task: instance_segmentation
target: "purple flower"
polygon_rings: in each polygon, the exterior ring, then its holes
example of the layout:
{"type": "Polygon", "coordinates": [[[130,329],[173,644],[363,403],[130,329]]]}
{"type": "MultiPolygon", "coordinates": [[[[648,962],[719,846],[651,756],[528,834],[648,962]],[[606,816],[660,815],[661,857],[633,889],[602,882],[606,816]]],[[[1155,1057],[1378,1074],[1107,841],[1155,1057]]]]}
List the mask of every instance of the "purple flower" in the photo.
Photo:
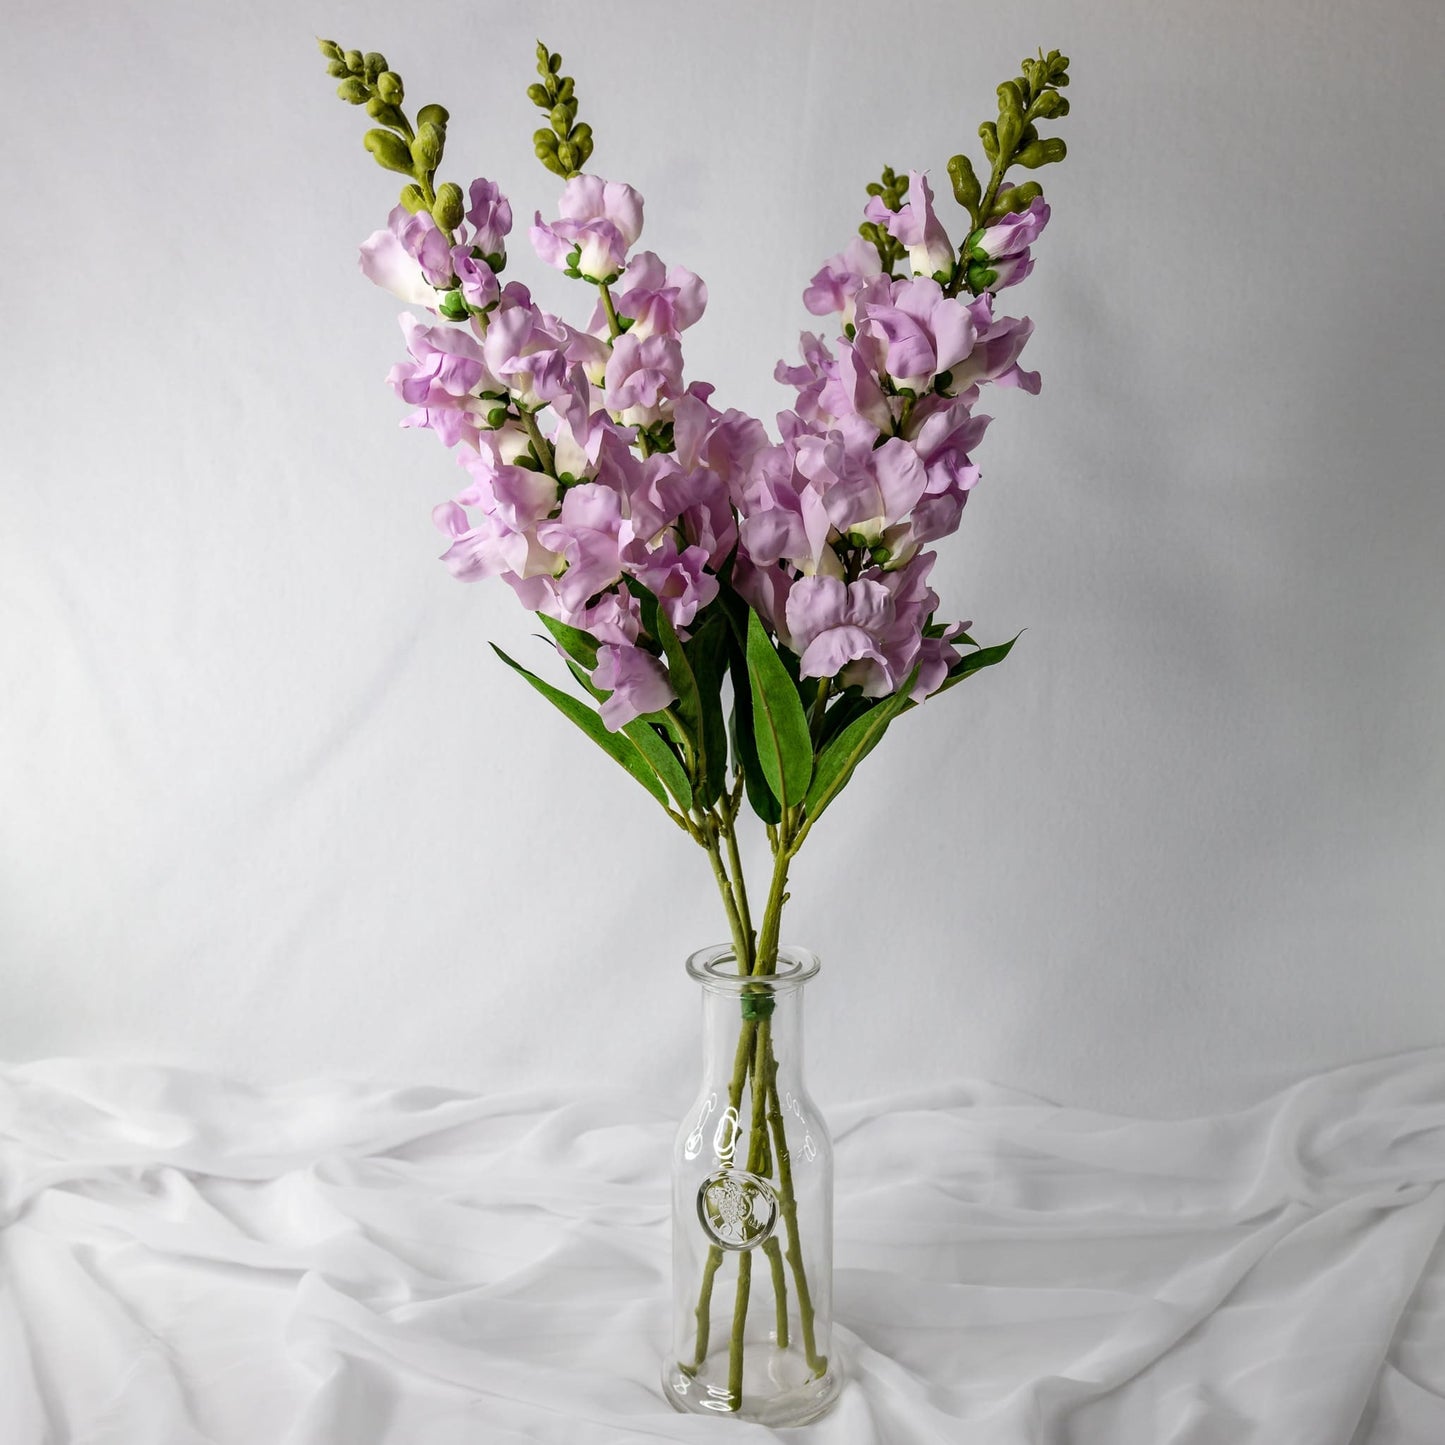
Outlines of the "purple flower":
{"type": "Polygon", "coordinates": [[[810,332],[803,332],[800,339],[801,364],[793,367],[780,360],[775,367],[774,380],[797,388],[799,394],[793,410],[797,419],[807,425],[826,425],[834,420],[833,412],[828,411],[823,401],[824,392],[838,381],[838,369],[836,359],[824,340],[810,332]]]}
{"type": "Polygon", "coordinates": [[[463,452],[460,459],[472,477],[471,484],[453,500],[434,508],[433,521],[453,541],[443,559],[454,577],[464,581],[509,574],[523,580],[555,573],[563,560],[538,542],[534,529],[556,509],[557,484],[547,475],[511,465],[498,465],[485,453],[463,452]],[[482,515],[474,521],[468,518],[466,508],[478,510],[482,515]]]}
{"type": "Polygon", "coordinates": [[[782,560],[806,573],[841,570],[837,557],[827,543],[832,526],[822,494],[796,468],[796,451],[786,443],[760,451],[742,488],[739,526],[741,547],[752,562],[762,567],[782,560]]]}
{"type": "Polygon", "coordinates": [[[868,280],[881,274],[881,267],[876,249],[861,237],[854,237],[841,253],[830,258],[812,279],[803,296],[805,307],[815,316],[841,312],[844,325],[853,322],[853,306],[856,295],[868,280]]]}
{"type": "Polygon", "coordinates": [[[717,474],[704,468],[685,469],[675,455],[659,453],[649,458],[641,468],[634,468],[628,491],[628,518],[623,533],[649,546],[654,545],[669,528],[677,527],[689,543],[700,549],[707,564],[716,567],[727,556],[738,536],[726,484],[717,474]]]}
{"type": "Polygon", "coordinates": [[[493,269],[499,270],[505,259],[505,239],[512,229],[513,219],[510,203],[494,182],[479,177],[471,183],[469,191],[470,206],[465,215],[474,232],[469,243],[479,249],[493,269]]]}
{"type": "Polygon", "coordinates": [[[623,550],[623,562],[627,572],[654,594],[673,627],[683,631],[691,624],[697,612],[717,596],[719,588],[717,578],[707,571],[708,553],[700,546],[688,546],[680,551],[671,531],[664,533],[660,545],[650,549],[640,539],[630,542],[623,550]]]}
{"type": "Polygon", "coordinates": [[[919,661],[923,627],[937,604],[936,595],[925,585],[935,554],[920,554],[902,570],[885,573],[875,570],[848,584],[835,577],[804,577],[793,584],[785,606],[792,649],[800,654],[801,677],[837,677],[843,686],[859,686],[866,697],[884,697],[896,691],[919,661]]]}
{"type": "Polygon", "coordinates": [[[973,348],[976,332],[974,318],[968,306],[945,295],[935,280],[914,278],[897,281],[885,289],[877,282],[859,298],[857,309],[857,345],[874,369],[887,372],[900,390],[921,393],[939,373],[951,371],[973,348]]]}
{"type": "Polygon", "coordinates": [[[605,726],[611,731],[618,731],[636,718],[665,708],[676,696],[665,670],[656,657],[635,645],[604,644],[598,648],[598,662],[592,676],[594,686],[611,694],[600,704],[600,714],[605,726]]]}
{"type": "Polygon", "coordinates": [[[894,413],[888,396],[883,389],[879,373],[883,370],[884,347],[874,344],[872,334],[866,336],[860,331],[853,341],[839,340],[837,357],[831,375],[818,394],[818,412],[832,418],[831,424],[851,428],[853,423],[862,423],[862,429],[871,429],[872,435],[893,428],[894,413]]]}
{"type": "Polygon", "coordinates": [[[429,428],[437,432],[445,445],[452,446],[465,439],[474,446],[493,404],[474,396],[477,389],[498,385],[486,367],[482,348],[467,331],[450,325],[426,326],[405,312],[400,319],[412,360],[394,365],[387,379],[403,400],[417,409],[403,419],[402,426],[429,428]]]}
{"type": "Polygon", "coordinates": [[[914,448],[901,438],[891,438],[879,446],[848,447],[839,432],[805,439],[798,444],[795,466],[821,497],[830,522],[838,532],[874,549],[879,561],[885,553],[891,566],[905,560],[918,545],[912,541],[907,521],[924,493],[927,482],[926,469],[914,448]]]}
{"type": "Polygon", "coordinates": [[[1035,196],[1024,211],[1009,214],[970,237],[966,253],[969,262],[968,279],[974,289],[995,292],[1023,281],[1034,267],[1029,248],[1038,238],[1050,216],[1050,210],[1042,196],[1035,196]]]}
{"type": "Polygon", "coordinates": [[[568,350],[573,338],[569,328],[533,305],[525,288],[512,284],[502,291],[500,304],[489,319],[482,348],[488,367],[523,408],[534,411],[569,393],[569,367],[568,350]]]}
{"type": "Polygon", "coordinates": [[[605,404],[621,424],[648,426],[668,416],[673,401],[682,394],[682,355],[679,341],[674,337],[660,335],[639,339],[629,333],[617,338],[605,373],[605,404]]]}
{"type": "Polygon", "coordinates": [[[995,319],[992,315],[992,296],[986,292],[968,307],[976,328],[974,344],[966,359],[952,367],[950,391],[956,393],[989,381],[1005,387],[1016,387],[1032,394],[1039,393],[1041,383],[1039,373],[1024,371],[1016,362],[1033,330],[1031,319],[1006,317],[995,319]]]}
{"type": "Polygon", "coordinates": [[[468,245],[456,245],[451,252],[451,265],[458,282],[462,296],[467,305],[477,311],[485,311],[497,303],[500,296],[500,288],[496,274],[486,260],[475,257],[468,245]]]}
{"type": "Polygon", "coordinates": [[[537,526],[537,540],[546,548],[565,557],[567,568],[556,581],[556,596],[561,607],[569,614],[564,620],[581,611],[592,597],[615,584],[622,574],[619,540],[622,519],[620,494],[603,483],[589,482],[568,489],[557,517],[537,526]]]}
{"type": "Polygon", "coordinates": [[[387,229],[374,232],[360,248],[359,266],[367,278],[407,303],[435,309],[437,304],[436,288],[449,286],[452,275],[450,241],[438,228],[428,212],[412,215],[399,205],[389,213],[387,229]]]}
{"type": "Polygon", "coordinates": [[[952,243],[933,211],[933,196],[925,173],[909,172],[908,201],[895,213],[888,210],[881,197],[873,196],[865,209],[866,218],[884,226],[892,236],[908,249],[911,268],[916,275],[947,280],[953,271],[954,255],[952,243]]]}
{"type": "MultiPolygon", "coordinates": [[[[627,266],[623,283],[613,294],[614,306],[619,315],[632,320],[627,333],[640,339],[655,335],[677,335],[700,319],[707,303],[707,289],[702,280],[686,268],[678,266],[667,269],[653,252],[641,252],[627,266]]],[[[595,335],[606,335],[608,330],[605,312],[599,302],[587,329],[595,335]]]]}
{"type": "Polygon", "coordinates": [[[642,231],[643,203],[641,196],[628,185],[582,174],[568,181],[559,204],[561,219],[551,225],[544,223],[538,211],[530,235],[535,249],[542,260],[569,274],[597,283],[610,283],[627,265],[627,253],[642,231]]]}
{"type": "Polygon", "coordinates": [[[754,457],[769,444],[766,429],[760,421],[736,409],[719,412],[695,394],[685,394],[674,403],[674,441],[677,460],[684,469],[704,468],[719,479],[727,496],[740,484],[754,457]]]}
{"type": "Polygon", "coordinates": [[[957,529],[966,500],[980,473],[970,460],[969,452],[978,444],[991,418],[971,415],[969,398],[946,398],[935,396],[924,399],[910,417],[907,433],[926,470],[927,480],[924,494],[913,510],[910,525],[911,538],[920,544],[946,536],[957,529]]]}

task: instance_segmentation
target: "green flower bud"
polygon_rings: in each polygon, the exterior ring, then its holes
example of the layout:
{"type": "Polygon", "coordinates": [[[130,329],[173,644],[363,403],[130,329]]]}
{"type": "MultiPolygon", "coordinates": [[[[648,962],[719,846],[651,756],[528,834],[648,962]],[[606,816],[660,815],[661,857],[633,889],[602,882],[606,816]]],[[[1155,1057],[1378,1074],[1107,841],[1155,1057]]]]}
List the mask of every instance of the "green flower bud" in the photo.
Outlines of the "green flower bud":
{"type": "Polygon", "coordinates": [[[986,290],[997,278],[997,271],[993,270],[985,263],[972,263],[967,270],[966,277],[969,288],[976,293],[986,290]]]}
{"type": "Polygon", "coordinates": [[[1050,137],[1032,142],[1014,157],[1015,163],[1029,169],[1034,169],[1046,164],[1062,161],[1066,155],[1066,145],[1063,139],[1056,137],[1050,137]]]}
{"type": "Polygon", "coordinates": [[[549,52],[544,43],[538,40],[536,47],[536,54],[539,67],[546,67],[549,57],[549,52]]]}
{"type": "Polygon", "coordinates": [[[550,129],[542,129],[534,133],[534,152],[548,170],[565,178],[567,173],[559,158],[557,138],[550,129]]]}
{"type": "Polygon", "coordinates": [[[457,321],[466,320],[470,314],[467,306],[459,290],[452,290],[444,295],[438,305],[439,313],[448,320],[457,321]]]}
{"type": "Polygon", "coordinates": [[[951,180],[956,201],[975,218],[983,190],[967,155],[960,154],[952,157],[947,164],[947,170],[951,180]]]}
{"type": "Polygon", "coordinates": [[[341,79],[345,78],[350,74],[345,64],[344,60],[337,59],[330,62],[327,67],[327,73],[334,78],[341,79]]]}
{"type": "Polygon", "coordinates": [[[410,214],[417,214],[427,208],[426,198],[420,187],[414,183],[403,187],[399,197],[400,203],[410,214]]]}
{"type": "Polygon", "coordinates": [[[345,52],[344,57],[346,64],[353,75],[362,75],[365,67],[362,53],[358,50],[353,49],[345,52]]]}
{"type": "Polygon", "coordinates": [[[999,150],[997,128],[993,122],[985,122],[979,126],[979,135],[986,155],[991,163],[996,164],[999,150]]]}
{"type": "Polygon", "coordinates": [[[1013,81],[1005,81],[997,87],[1000,117],[1007,115],[1014,115],[1019,117],[1021,124],[1024,107],[1023,96],[1017,83],[1013,81]]]}
{"type": "Polygon", "coordinates": [[[556,88],[556,99],[560,102],[568,102],[573,99],[575,86],[573,78],[569,77],[562,77],[556,88]]]}
{"type": "Polygon", "coordinates": [[[337,87],[337,93],[340,98],[354,105],[359,105],[364,103],[370,98],[368,90],[364,82],[355,76],[349,76],[337,87]]]}
{"type": "Polygon", "coordinates": [[[399,106],[404,102],[404,87],[400,76],[389,70],[384,70],[376,77],[376,88],[381,99],[389,104],[399,106]]]}
{"type": "Polygon", "coordinates": [[[444,150],[444,134],[439,126],[429,121],[420,127],[410,146],[410,153],[416,167],[421,170],[433,171],[439,163],[444,150]]]}
{"type": "Polygon", "coordinates": [[[539,83],[533,83],[528,87],[527,96],[537,107],[549,110],[553,102],[547,88],[539,83]]]}
{"type": "Polygon", "coordinates": [[[318,47],[323,56],[330,60],[343,60],[343,52],[335,41],[317,37],[318,47]]]}
{"type": "Polygon", "coordinates": [[[465,213],[465,205],[462,191],[458,185],[452,182],[446,182],[437,188],[435,202],[432,208],[433,218],[441,229],[452,232],[460,225],[465,213]]]}
{"type": "Polygon", "coordinates": [[[1006,187],[999,191],[990,210],[989,221],[1011,213],[1025,211],[1035,197],[1042,195],[1042,188],[1039,183],[1030,181],[1016,186],[1006,187]]]}
{"type": "Polygon", "coordinates": [[[375,97],[367,103],[366,109],[370,117],[395,130],[405,131],[404,116],[398,107],[387,104],[380,99],[375,97]]]}
{"type": "Polygon", "coordinates": [[[581,123],[574,127],[570,138],[579,155],[579,164],[585,164],[593,152],[592,128],[587,123],[581,123]]]}
{"type": "Polygon", "coordinates": [[[1037,97],[1030,108],[1029,113],[1031,117],[1050,119],[1062,118],[1069,113],[1069,101],[1055,90],[1047,90],[1037,97]]]}
{"type": "Polygon", "coordinates": [[[369,83],[374,84],[379,74],[389,69],[384,55],[378,52],[369,52],[364,55],[364,73],[369,83]]]}
{"type": "Polygon", "coordinates": [[[1018,144],[1024,128],[1020,113],[1016,111],[1007,111],[1001,110],[996,128],[997,145],[1000,153],[1005,160],[1012,156],[1018,144]]]}
{"type": "Polygon", "coordinates": [[[567,108],[559,104],[552,109],[549,116],[551,127],[560,140],[565,140],[569,135],[572,117],[568,113],[567,108]]]}
{"type": "Polygon", "coordinates": [[[444,107],[438,104],[430,104],[421,108],[417,114],[417,124],[419,128],[424,125],[431,124],[444,129],[449,119],[449,113],[444,107]]]}
{"type": "Polygon", "coordinates": [[[562,140],[557,147],[557,158],[565,173],[569,178],[577,172],[579,157],[575,147],[570,141],[562,140]]]}
{"type": "Polygon", "coordinates": [[[547,63],[549,71],[554,75],[559,73],[561,68],[562,60],[560,53],[552,53],[549,57],[547,63]]]}
{"type": "Polygon", "coordinates": [[[412,153],[405,141],[390,130],[376,128],[366,132],[363,138],[364,146],[384,168],[408,175],[413,173],[412,153]]]}

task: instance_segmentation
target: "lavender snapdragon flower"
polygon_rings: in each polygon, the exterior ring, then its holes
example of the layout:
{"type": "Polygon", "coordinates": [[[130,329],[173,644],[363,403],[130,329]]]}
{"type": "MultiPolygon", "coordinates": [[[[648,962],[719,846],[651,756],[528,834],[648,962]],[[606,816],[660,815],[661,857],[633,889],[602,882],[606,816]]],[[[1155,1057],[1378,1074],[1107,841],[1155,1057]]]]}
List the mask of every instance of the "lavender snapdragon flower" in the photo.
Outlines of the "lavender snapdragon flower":
{"type": "Polygon", "coordinates": [[[890,211],[879,195],[871,197],[865,209],[866,219],[881,225],[907,249],[911,268],[916,275],[947,281],[953,272],[954,250],[952,243],[933,210],[933,195],[925,173],[909,172],[908,199],[897,212],[890,211]]]}
{"type": "Polygon", "coordinates": [[[538,211],[529,235],[540,259],[571,275],[596,283],[609,283],[617,278],[627,265],[627,254],[641,233],[643,222],[643,199],[631,186],[588,175],[577,175],[568,181],[559,204],[560,220],[548,224],[538,211]]]}
{"type": "Polygon", "coordinates": [[[1032,271],[1034,263],[1030,249],[1048,222],[1051,210],[1042,196],[1035,196],[1024,211],[1009,214],[970,237],[965,255],[969,263],[968,280],[973,289],[995,292],[1023,281],[1032,271]]]}

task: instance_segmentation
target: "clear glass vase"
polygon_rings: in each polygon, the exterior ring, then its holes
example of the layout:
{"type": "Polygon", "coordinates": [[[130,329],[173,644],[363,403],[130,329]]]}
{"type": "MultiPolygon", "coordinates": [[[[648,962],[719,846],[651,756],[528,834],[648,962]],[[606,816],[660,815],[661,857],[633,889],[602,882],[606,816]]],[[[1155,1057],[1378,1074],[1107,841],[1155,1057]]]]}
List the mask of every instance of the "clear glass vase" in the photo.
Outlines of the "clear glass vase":
{"type": "Polygon", "coordinates": [[[687,971],[703,988],[702,1080],[699,1095],[680,1126],[673,1155],[673,1337],[663,1370],[664,1391],[680,1411],[725,1414],[774,1426],[799,1425],[825,1412],[841,1387],[840,1371],[830,1356],[833,1162],[829,1133],[803,1082],[802,1009],[804,985],[818,973],[818,958],[804,949],[781,948],[774,971],[764,975],[740,974],[732,947],[713,947],[689,957],[687,971]]]}

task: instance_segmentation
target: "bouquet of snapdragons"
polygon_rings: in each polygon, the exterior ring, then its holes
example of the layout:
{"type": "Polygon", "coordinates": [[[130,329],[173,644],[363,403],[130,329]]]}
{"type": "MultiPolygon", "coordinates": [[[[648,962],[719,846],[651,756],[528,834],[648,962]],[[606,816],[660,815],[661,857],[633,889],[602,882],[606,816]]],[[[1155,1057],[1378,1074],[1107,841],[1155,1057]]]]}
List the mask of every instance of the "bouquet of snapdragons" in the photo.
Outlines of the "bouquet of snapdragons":
{"type": "MultiPolygon", "coordinates": [[[[406,177],[397,207],[360,249],[363,273],[413,308],[400,318],[408,354],[388,380],[409,411],[401,425],[431,430],[462,466],[466,484],[434,510],[448,569],[461,581],[501,578],[548,632],[567,675],[549,683],[497,649],[507,663],[643,786],[675,826],[706,852],[724,907],[738,972],[762,979],[776,969],[789,866],[813,828],[898,717],[1007,656],[1013,643],[979,646],[964,623],[939,620],[932,546],[956,530],[979,474],[973,458],[989,421],[978,406],[989,384],[1038,392],[1039,378],[1019,363],[1033,323],[1003,314],[998,296],[1027,278],[1049,211],[1038,182],[1016,177],[1064,157],[1064,143],[1037,128],[1066,114],[1067,57],[1041,53],[998,88],[998,116],[980,127],[987,170],[956,154],[946,168],[962,217],[957,244],[938,216],[928,175],[887,169],[870,185],[860,234],[818,270],[802,297],[808,310],[838,326],[832,341],[804,332],[799,361],[774,373],[797,393],[772,437],[759,419],[714,404],[711,385],[686,377],[682,334],[702,317],[708,294],[700,277],[639,247],[645,207],[636,190],[588,171],[594,140],[560,56],[539,43],[531,97],[545,117],[533,140],[537,158],[564,182],[556,214],[529,227],[531,249],[582,287],[585,319],[577,326],[541,310],[521,281],[504,281],[513,210],[494,180],[439,181],[449,114],[436,103],[407,114],[403,81],[382,56],[320,42],[341,95],[372,118],[363,142],[381,166],[406,177]],[[749,898],[737,836],[745,804],[767,830],[773,867],[759,910],[749,898]]],[[[729,1100],[735,1118],[749,1077],[754,1081],[752,1162],[767,1162],[768,1083],[774,1076],[766,1000],[745,997],[729,1100]]],[[[819,1374],[801,1255],[793,1252],[805,1347],[819,1374]]],[[[705,1358],[713,1257],[699,1299],[696,1364],[705,1358]]],[[[741,1326],[732,1346],[731,1400],[741,1398],[741,1326]]],[[[787,1214],[786,1150],[778,1134],[780,1185],[787,1214]]]]}

